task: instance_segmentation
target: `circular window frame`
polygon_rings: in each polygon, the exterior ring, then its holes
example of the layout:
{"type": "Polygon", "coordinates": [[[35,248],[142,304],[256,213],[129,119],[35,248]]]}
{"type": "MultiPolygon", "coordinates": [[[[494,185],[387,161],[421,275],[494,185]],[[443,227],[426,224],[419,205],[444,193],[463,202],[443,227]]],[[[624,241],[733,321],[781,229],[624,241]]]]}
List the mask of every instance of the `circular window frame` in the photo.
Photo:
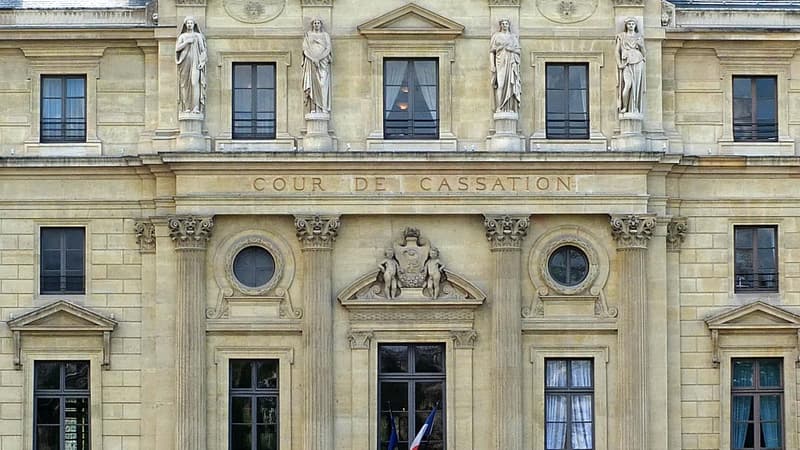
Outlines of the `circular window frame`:
{"type": "Polygon", "coordinates": [[[225,264],[225,276],[230,285],[240,292],[245,295],[264,295],[276,287],[282,278],[283,273],[285,266],[283,255],[278,246],[273,242],[261,236],[253,235],[249,235],[236,240],[229,248],[226,253],[225,264]],[[251,287],[241,283],[235,274],[233,269],[236,256],[243,250],[254,246],[262,248],[272,255],[274,262],[274,272],[271,278],[263,285],[255,287],[251,287]]]}
{"type": "Polygon", "coordinates": [[[543,248],[541,252],[535,252],[542,256],[538,264],[538,276],[542,279],[549,289],[560,295],[574,295],[588,291],[595,283],[599,274],[600,258],[595,248],[589,241],[578,236],[562,236],[548,242],[543,248]],[[587,259],[589,265],[586,277],[579,283],[573,286],[569,286],[561,284],[551,276],[549,269],[549,261],[555,251],[566,246],[572,246],[577,248],[583,252],[587,259]]]}
{"type": "MultiPolygon", "coordinates": [[[[573,287],[578,286],[588,278],[591,269],[591,265],[589,262],[589,258],[585,251],[581,248],[572,244],[564,244],[553,249],[547,257],[547,272],[550,278],[561,286],[568,287],[573,287]],[[585,261],[586,265],[585,272],[582,277],[577,283],[571,284],[565,284],[555,278],[552,273],[552,259],[558,252],[562,250],[566,252],[574,252],[576,251],[580,253],[585,261]]],[[[570,273],[569,258],[565,261],[567,273],[570,273]]]]}

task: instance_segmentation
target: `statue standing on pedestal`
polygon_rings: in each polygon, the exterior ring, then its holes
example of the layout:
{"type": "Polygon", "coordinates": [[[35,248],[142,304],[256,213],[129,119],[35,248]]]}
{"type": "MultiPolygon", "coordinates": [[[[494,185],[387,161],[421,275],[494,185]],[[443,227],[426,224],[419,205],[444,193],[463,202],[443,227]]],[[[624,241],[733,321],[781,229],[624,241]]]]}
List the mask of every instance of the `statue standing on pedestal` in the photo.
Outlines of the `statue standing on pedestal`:
{"type": "Polygon", "coordinates": [[[208,55],[206,41],[193,17],[187,16],[184,21],[176,43],[176,63],[178,68],[179,94],[179,107],[181,112],[190,113],[203,113],[206,97],[206,66],[208,55]]]}
{"type": "Polygon", "coordinates": [[[624,31],[616,35],[615,53],[618,70],[617,80],[618,90],[617,106],[620,114],[642,114],[642,101],[645,88],[645,45],[643,37],[639,32],[639,28],[635,18],[629,17],[624,21],[624,31]]]}
{"type": "Polygon", "coordinates": [[[332,60],[332,48],[329,34],[324,31],[322,21],[318,18],[311,20],[310,29],[305,34],[303,44],[303,59],[302,63],[303,73],[303,87],[306,112],[311,113],[317,112],[322,113],[329,113],[331,104],[330,71],[332,60]]]}
{"type": "Polygon", "coordinates": [[[490,46],[491,83],[494,90],[496,112],[518,112],[521,96],[520,61],[521,47],[517,36],[511,32],[510,21],[502,18],[499,22],[499,30],[491,36],[490,46]]]}

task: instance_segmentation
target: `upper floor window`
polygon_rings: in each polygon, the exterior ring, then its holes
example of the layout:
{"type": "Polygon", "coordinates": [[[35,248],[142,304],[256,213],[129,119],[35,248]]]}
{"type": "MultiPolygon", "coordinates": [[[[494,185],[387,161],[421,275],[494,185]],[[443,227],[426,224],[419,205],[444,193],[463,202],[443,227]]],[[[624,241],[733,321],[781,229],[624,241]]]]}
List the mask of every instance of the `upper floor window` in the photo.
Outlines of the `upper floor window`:
{"type": "Polygon", "coordinates": [[[275,63],[233,63],[233,123],[232,138],[237,139],[274,139],[276,134],[275,63]]]}
{"type": "Polygon", "coordinates": [[[378,388],[379,394],[379,439],[378,448],[387,448],[391,432],[390,415],[394,418],[398,439],[398,449],[407,448],[427,419],[435,406],[439,405],[438,411],[434,418],[432,429],[424,447],[427,450],[442,450],[446,448],[444,435],[445,395],[445,349],[443,344],[384,344],[379,346],[378,388]]]}
{"type": "Polygon", "coordinates": [[[735,141],[778,141],[777,104],[777,76],[733,76],[733,135],[735,141]]]}
{"type": "Polygon", "coordinates": [[[783,393],[782,360],[777,358],[763,358],[761,359],[735,359],[731,362],[733,366],[731,388],[731,449],[736,450],[783,450],[783,393]]]}
{"type": "Polygon", "coordinates": [[[89,361],[35,361],[34,366],[34,450],[90,450],[90,418],[89,361]]]}
{"type": "Polygon", "coordinates": [[[735,226],[734,231],[735,261],[735,292],[778,292],[777,239],[777,226],[735,226]]]}
{"type": "Polygon", "coordinates": [[[546,63],[546,134],[548,139],[589,139],[589,103],[588,80],[588,64],[578,63],[546,63]]]}
{"type": "Polygon", "coordinates": [[[384,63],[384,139],[437,139],[439,132],[438,90],[438,59],[393,59],[385,58],[384,63]]]}
{"type": "Polygon", "coordinates": [[[40,130],[42,143],[77,142],[86,142],[86,77],[82,75],[41,75],[41,103],[40,130]]]}
{"type": "Polygon", "coordinates": [[[40,294],[81,294],[85,292],[84,282],[85,264],[85,229],[81,227],[41,227],[40,254],[40,294]]]}
{"type": "Polygon", "coordinates": [[[594,421],[593,408],[594,404],[593,361],[589,359],[547,359],[545,372],[545,450],[561,450],[594,449],[594,421]]]}
{"type": "Polygon", "coordinates": [[[253,360],[232,360],[230,362],[230,390],[229,394],[230,406],[229,416],[230,420],[229,448],[239,450],[278,450],[279,446],[278,432],[279,414],[279,361],[275,359],[253,360]]]}

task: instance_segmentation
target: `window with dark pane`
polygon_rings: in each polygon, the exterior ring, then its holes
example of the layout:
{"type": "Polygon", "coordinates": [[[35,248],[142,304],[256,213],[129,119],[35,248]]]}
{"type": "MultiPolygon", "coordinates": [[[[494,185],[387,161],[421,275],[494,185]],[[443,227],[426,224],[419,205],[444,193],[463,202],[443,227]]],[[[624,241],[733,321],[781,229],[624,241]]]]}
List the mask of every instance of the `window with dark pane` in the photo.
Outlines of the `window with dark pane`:
{"type": "Polygon", "coordinates": [[[545,359],[545,450],[561,450],[594,449],[594,398],[593,359],[545,359]]]}
{"type": "Polygon", "coordinates": [[[85,290],[84,286],[85,260],[85,229],[81,227],[43,227],[40,231],[40,294],[83,294],[85,290]]]}
{"type": "Polygon", "coordinates": [[[275,63],[233,63],[233,127],[232,134],[234,139],[274,139],[276,118],[275,111],[275,63]]]}
{"type": "Polygon", "coordinates": [[[575,286],[581,283],[587,277],[589,269],[589,262],[587,256],[582,250],[575,246],[570,245],[566,245],[560,247],[553,251],[548,260],[548,271],[551,277],[558,283],[565,286],[575,286]]]}
{"type": "Polygon", "coordinates": [[[389,139],[438,139],[438,59],[390,59],[386,58],[384,62],[384,138],[389,139]]]}
{"type": "Polygon", "coordinates": [[[734,226],[735,266],[734,280],[735,292],[778,292],[777,226],[734,226]]]}
{"type": "Polygon", "coordinates": [[[229,363],[229,449],[234,450],[277,450],[279,446],[279,361],[271,359],[255,360],[232,359],[229,363]]]}
{"type": "Polygon", "coordinates": [[[90,412],[89,369],[90,365],[88,361],[34,361],[34,427],[33,450],[90,450],[90,412]]]}
{"type": "Polygon", "coordinates": [[[589,121],[588,64],[575,64],[547,63],[546,68],[546,134],[548,139],[589,139],[589,121]]]}
{"type": "Polygon", "coordinates": [[[731,450],[784,450],[783,389],[782,358],[759,358],[757,359],[732,359],[731,404],[731,450]]]}
{"type": "Polygon", "coordinates": [[[424,448],[428,450],[442,450],[446,449],[445,436],[445,344],[381,344],[378,349],[379,365],[378,371],[379,431],[379,439],[378,448],[387,448],[391,429],[390,414],[394,419],[399,441],[398,450],[407,450],[408,446],[424,423],[434,407],[439,404],[430,437],[424,448]]]}
{"type": "Polygon", "coordinates": [[[42,143],[77,142],[85,142],[86,138],[86,79],[84,75],[41,75],[40,114],[40,139],[42,143]]]}
{"type": "Polygon", "coordinates": [[[733,135],[735,141],[777,141],[778,137],[777,110],[777,76],[733,76],[733,135]]]}
{"type": "Polygon", "coordinates": [[[245,286],[254,288],[266,285],[273,278],[275,271],[275,260],[271,253],[262,247],[258,246],[250,246],[241,250],[234,259],[233,266],[233,271],[237,280],[245,286]]]}

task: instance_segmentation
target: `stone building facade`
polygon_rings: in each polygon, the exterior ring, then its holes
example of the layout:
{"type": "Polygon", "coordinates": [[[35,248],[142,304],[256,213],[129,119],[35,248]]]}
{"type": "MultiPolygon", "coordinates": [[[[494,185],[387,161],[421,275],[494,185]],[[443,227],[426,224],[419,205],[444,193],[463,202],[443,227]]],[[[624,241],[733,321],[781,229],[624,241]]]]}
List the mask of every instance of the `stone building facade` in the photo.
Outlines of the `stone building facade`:
{"type": "Polygon", "coordinates": [[[0,0],[0,379],[0,450],[386,449],[394,422],[403,449],[436,410],[427,449],[799,449],[800,317],[800,58],[798,1],[618,0],[382,0],[108,0],[74,1],[0,0]]]}

